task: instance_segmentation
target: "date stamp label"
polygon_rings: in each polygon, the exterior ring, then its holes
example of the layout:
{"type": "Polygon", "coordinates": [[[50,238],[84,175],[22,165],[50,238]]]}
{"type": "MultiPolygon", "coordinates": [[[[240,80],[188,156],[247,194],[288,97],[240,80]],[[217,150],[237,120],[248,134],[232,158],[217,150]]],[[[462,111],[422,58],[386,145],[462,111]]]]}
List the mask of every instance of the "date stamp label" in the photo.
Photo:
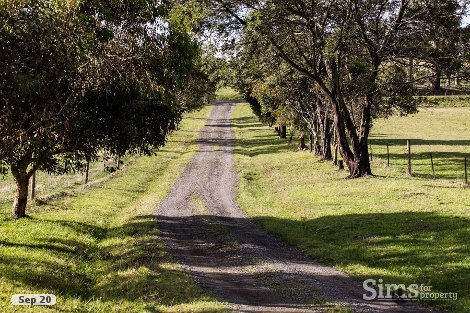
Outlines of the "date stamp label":
{"type": "Polygon", "coordinates": [[[52,294],[14,294],[11,299],[11,303],[14,305],[41,306],[51,306],[56,304],[56,296],[52,294]]]}

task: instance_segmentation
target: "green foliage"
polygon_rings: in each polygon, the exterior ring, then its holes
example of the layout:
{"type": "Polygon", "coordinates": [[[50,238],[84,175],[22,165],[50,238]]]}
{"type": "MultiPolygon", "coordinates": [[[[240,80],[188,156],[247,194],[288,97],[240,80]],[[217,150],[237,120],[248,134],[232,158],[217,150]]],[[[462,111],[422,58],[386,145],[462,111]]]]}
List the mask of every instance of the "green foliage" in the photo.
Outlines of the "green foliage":
{"type": "Polygon", "coordinates": [[[0,164],[9,166],[18,181],[24,182],[38,169],[52,173],[62,173],[69,170],[83,168],[83,161],[96,159],[100,151],[119,156],[132,153],[151,154],[164,144],[169,133],[176,129],[183,113],[199,107],[208,101],[212,88],[208,78],[201,68],[202,53],[198,43],[177,20],[169,18],[173,2],[156,3],[150,0],[102,1],[38,1],[27,0],[16,2],[1,2],[0,7],[0,44],[2,51],[0,59],[0,109],[0,164]]]}
{"type": "MultiPolygon", "coordinates": [[[[225,312],[224,306],[200,289],[193,280],[170,255],[160,240],[160,235],[155,215],[155,203],[162,201],[179,176],[198,150],[197,134],[203,127],[212,107],[206,107],[202,110],[186,116],[181,125],[181,130],[172,134],[166,147],[156,156],[131,158],[120,171],[103,177],[86,187],[74,185],[67,187],[68,195],[62,196],[64,185],[50,186],[54,178],[41,176],[38,184],[48,184],[47,192],[57,197],[41,198],[31,207],[29,219],[13,220],[8,211],[11,203],[2,202],[0,193],[0,246],[1,250],[0,265],[0,312],[18,312],[23,310],[10,304],[12,293],[54,293],[57,297],[57,304],[46,311],[55,312],[155,312],[225,312]]],[[[0,180],[0,189],[6,190],[5,182],[0,180]]]]}

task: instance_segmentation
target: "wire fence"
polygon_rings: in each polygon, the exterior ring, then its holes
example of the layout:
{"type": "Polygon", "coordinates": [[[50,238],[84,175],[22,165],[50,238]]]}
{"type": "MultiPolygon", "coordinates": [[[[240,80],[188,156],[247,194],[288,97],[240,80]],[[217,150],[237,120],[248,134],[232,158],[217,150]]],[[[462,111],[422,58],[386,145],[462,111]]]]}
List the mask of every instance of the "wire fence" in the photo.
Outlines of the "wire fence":
{"type": "Polygon", "coordinates": [[[370,160],[374,162],[378,162],[386,167],[396,168],[408,175],[418,177],[433,179],[445,179],[463,183],[468,185],[468,181],[469,153],[456,151],[455,146],[466,146],[467,141],[450,142],[446,141],[412,140],[398,139],[394,140],[380,139],[372,139],[369,143],[370,160]]]}
{"type": "MultiPolygon", "coordinates": [[[[32,200],[37,198],[40,202],[59,197],[74,191],[76,189],[93,185],[105,179],[112,173],[120,169],[126,163],[130,162],[134,157],[127,157],[123,159],[108,159],[87,163],[83,172],[73,172],[61,175],[55,175],[40,171],[36,171],[30,180],[29,191],[29,196],[32,200]]],[[[0,206],[7,207],[6,203],[10,203],[15,191],[16,187],[14,180],[10,173],[7,170],[4,174],[0,173],[0,206]]]]}

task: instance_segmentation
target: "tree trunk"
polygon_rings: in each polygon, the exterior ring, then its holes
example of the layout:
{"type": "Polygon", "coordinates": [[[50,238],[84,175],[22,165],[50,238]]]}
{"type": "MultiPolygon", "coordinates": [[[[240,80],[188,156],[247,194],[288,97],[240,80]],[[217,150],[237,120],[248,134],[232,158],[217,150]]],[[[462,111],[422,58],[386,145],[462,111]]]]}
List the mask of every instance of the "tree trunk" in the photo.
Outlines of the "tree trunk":
{"type": "Polygon", "coordinates": [[[27,171],[27,167],[23,166],[17,167],[12,166],[11,170],[16,184],[16,192],[14,201],[12,209],[12,213],[15,218],[21,218],[26,217],[26,209],[28,198],[29,177],[27,171]]]}
{"type": "Polygon", "coordinates": [[[334,165],[338,165],[338,145],[335,141],[334,145],[334,149],[335,147],[334,152],[333,163],[334,165]]]}
{"type": "Polygon", "coordinates": [[[433,81],[433,91],[440,91],[441,89],[441,70],[439,66],[437,65],[435,65],[433,81]]]}
{"type": "Polygon", "coordinates": [[[281,126],[280,138],[285,139],[287,138],[287,127],[283,125],[284,126],[281,126]]]}
{"type": "Polygon", "coordinates": [[[333,163],[335,166],[338,165],[338,146],[336,132],[334,128],[333,129],[333,133],[332,135],[333,137],[332,141],[333,139],[334,148],[333,163]]]}
{"type": "Polygon", "coordinates": [[[313,136],[312,132],[310,132],[309,139],[309,145],[310,153],[314,152],[313,151],[313,136]]]}
{"type": "Polygon", "coordinates": [[[458,88],[459,87],[461,86],[460,75],[460,71],[457,71],[455,79],[455,84],[458,88]]]}
{"type": "Polygon", "coordinates": [[[369,103],[363,110],[361,121],[360,135],[357,133],[349,113],[341,99],[336,98],[336,94],[330,98],[334,108],[334,122],[336,133],[336,139],[338,143],[339,150],[344,161],[347,165],[350,173],[349,178],[357,178],[372,175],[369,158],[367,141],[370,129],[371,111],[371,106],[369,103]],[[352,148],[349,145],[348,136],[351,142],[352,148]]]}
{"type": "Polygon", "coordinates": [[[331,121],[326,113],[322,123],[322,159],[325,160],[332,160],[331,141],[331,121]]]}
{"type": "Polygon", "coordinates": [[[373,175],[372,174],[370,163],[368,150],[367,141],[365,143],[360,145],[360,156],[355,155],[353,159],[347,161],[350,174],[350,178],[355,178],[367,176],[373,175]]]}
{"type": "Polygon", "coordinates": [[[313,137],[313,141],[314,151],[315,155],[320,155],[321,153],[321,148],[319,136],[319,129],[317,120],[315,120],[313,124],[313,131],[312,129],[313,137]]]}
{"type": "Polygon", "coordinates": [[[298,148],[299,151],[303,151],[308,149],[308,148],[305,143],[305,134],[303,133],[301,133],[300,138],[300,140],[298,148]]]}

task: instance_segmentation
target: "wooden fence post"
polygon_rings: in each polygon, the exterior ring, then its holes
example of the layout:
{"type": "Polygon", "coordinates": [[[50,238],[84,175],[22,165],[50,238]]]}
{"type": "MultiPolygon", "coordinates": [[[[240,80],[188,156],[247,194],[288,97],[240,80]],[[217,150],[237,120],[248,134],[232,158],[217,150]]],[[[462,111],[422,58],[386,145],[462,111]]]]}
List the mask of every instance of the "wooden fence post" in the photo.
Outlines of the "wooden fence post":
{"type": "Polygon", "coordinates": [[[387,167],[390,167],[390,156],[389,147],[389,143],[387,143],[387,167]]]}
{"type": "Polygon", "coordinates": [[[433,157],[432,153],[430,153],[430,157],[432,169],[433,176],[434,180],[436,178],[435,174],[435,170],[434,166],[433,157]]]}
{"type": "Polygon", "coordinates": [[[408,173],[411,177],[412,174],[412,170],[411,157],[411,144],[410,140],[407,140],[408,159],[408,173]]]}
{"type": "Polygon", "coordinates": [[[85,184],[87,184],[89,179],[89,163],[91,162],[87,161],[85,169],[85,184]]]}
{"type": "Polygon", "coordinates": [[[465,184],[468,185],[468,180],[467,165],[467,157],[465,157],[464,161],[465,165],[464,163],[465,178],[465,184]]]}
{"type": "Polygon", "coordinates": [[[32,176],[31,187],[31,199],[35,199],[36,189],[35,191],[36,187],[36,172],[34,172],[32,176]]]}

